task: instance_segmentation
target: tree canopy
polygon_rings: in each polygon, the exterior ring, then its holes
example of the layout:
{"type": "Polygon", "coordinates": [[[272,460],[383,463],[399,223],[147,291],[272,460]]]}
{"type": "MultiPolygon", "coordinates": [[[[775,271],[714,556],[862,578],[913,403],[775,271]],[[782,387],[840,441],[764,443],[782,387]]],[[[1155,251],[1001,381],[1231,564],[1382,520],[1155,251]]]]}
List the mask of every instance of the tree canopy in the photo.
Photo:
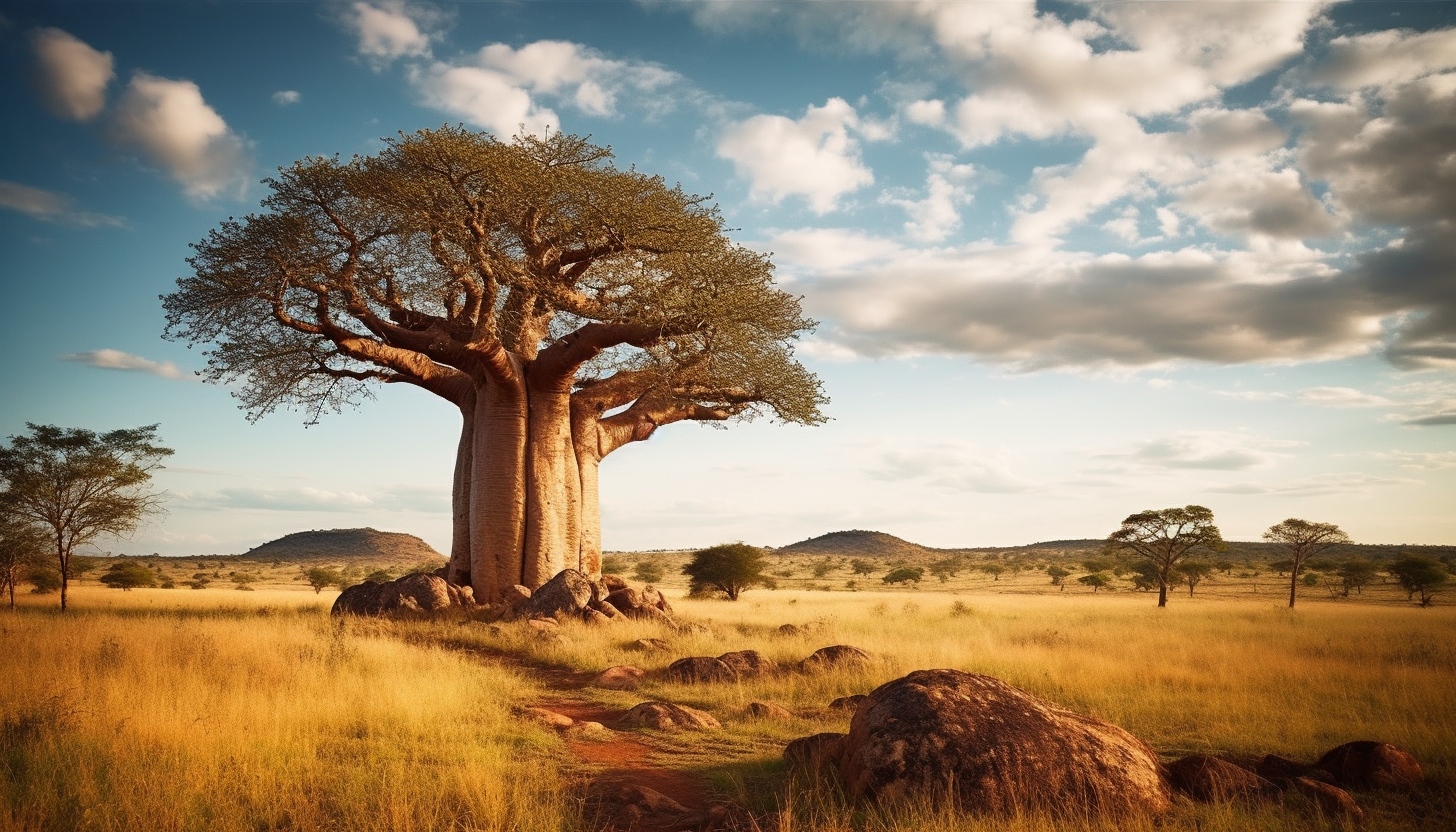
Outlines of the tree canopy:
{"type": "Polygon", "coordinates": [[[1150,563],[1157,576],[1159,592],[1158,607],[1166,607],[1168,588],[1176,567],[1194,549],[1218,550],[1224,546],[1221,533],[1213,523],[1213,512],[1204,506],[1190,505],[1156,510],[1146,510],[1129,516],[1122,521],[1121,527],[1106,538],[1110,547],[1128,551],[1150,563]]]}
{"type": "Polygon", "coordinates": [[[791,423],[818,424],[824,399],[818,380],[794,359],[793,342],[815,324],[803,316],[798,299],[774,287],[770,259],[729,240],[721,216],[705,199],[635,170],[614,167],[609,149],[561,132],[505,140],[448,126],[389,139],[373,157],[302,159],[269,181],[261,213],[223,223],[195,246],[192,270],[164,300],[168,336],[207,346],[206,380],[230,384],[251,419],[283,406],[300,407],[310,420],[368,397],[379,384],[407,382],[457,405],[464,417],[454,480],[455,533],[449,573],[488,601],[514,583],[538,586],[566,566],[600,575],[597,466],[606,455],[677,420],[720,422],[763,414],[791,423]]]}
{"type": "Polygon", "coordinates": [[[689,594],[698,595],[721,593],[731,600],[736,600],[743,591],[754,586],[768,585],[771,581],[764,573],[768,565],[761,549],[740,542],[719,545],[693,553],[689,562],[681,571],[690,578],[689,594]]]}
{"type": "Polygon", "coordinates": [[[161,511],[161,494],[150,490],[151,475],[173,451],[157,443],[157,425],[99,433],[88,430],[27,423],[29,435],[11,436],[9,446],[0,446],[0,510],[43,533],[61,576],[61,608],[66,609],[72,555],[76,549],[103,535],[121,537],[131,534],[145,517],[161,511]]]}
{"type": "Polygon", "coordinates": [[[1297,518],[1290,518],[1272,526],[1262,534],[1264,539],[1279,545],[1289,553],[1288,569],[1291,579],[1288,605],[1291,609],[1295,606],[1297,586],[1301,572],[1309,559],[1334,546],[1351,542],[1349,536],[1335,524],[1312,522],[1297,518]]]}

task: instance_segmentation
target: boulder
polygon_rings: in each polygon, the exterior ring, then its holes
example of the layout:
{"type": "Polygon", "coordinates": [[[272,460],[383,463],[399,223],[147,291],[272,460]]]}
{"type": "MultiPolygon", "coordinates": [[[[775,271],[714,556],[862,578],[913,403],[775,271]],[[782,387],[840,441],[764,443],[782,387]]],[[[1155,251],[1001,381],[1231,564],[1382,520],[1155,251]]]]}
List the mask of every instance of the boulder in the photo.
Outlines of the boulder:
{"type": "Polygon", "coordinates": [[[838,697],[830,702],[829,706],[830,710],[854,712],[862,702],[868,697],[864,694],[855,694],[850,696],[838,697]]]}
{"type": "Polygon", "coordinates": [[[571,727],[577,723],[573,718],[544,708],[536,707],[523,707],[520,712],[523,717],[542,725],[549,727],[562,729],[571,727]]]}
{"type": "Polygon", "coordinates": [[[671,606],[664,595],[652,585],[646,585],[641,592],[642,602],[649,607],[654,608],[668,616],[672,616],[673,610],[671,606]]]}
{"type": "Polygon", "coordinates": [[[805,634],[805,629],[797,625],[789,623],[782,625],[777,629],[777,633],[781,636],[788,637],[793,637],[805,634]]]}
{"type": "Polygon", "coordinates": [[[861,649],[846,645],[835,645],[822,648],[816,651],[800,663],[800,669],[808,671],[814,671],[848,667],[852,668],[868,666],[872,661],[870,655],[861,649]]]}
{"type": "Polygon", "coordinates": [[[682,683],[732,682],[738,678],[737,673],[727,664],[717,658],[709,657],[686,657],[673,662],[666,670],[666,675],[669,680],[682,683]]]}
{"type": "Polygon", "coordinates": [[[1363,820],[1364,812],[1349,793],[1336,786],[1305,777],[1297,777],[1290,781],[1291,787],[1310,802],[1321,815],[1328,818],[1352,821],[1357,823],[1363,820]]]}
{"type": "Polygon", "coordinates": [[[786,721],[794,718],[792,713],[785,708],[776,704],[758,701],[752,701],[747,706],[747,710],[750,716],[759,719],[768,719],[786,721]]]}
{"type": "Polygon", "coordinates": [[[1011,814],[1040,810],[1066,815],[1155,816],[1170,808],[1170,792],[1155,753],[1148,746],[1117,726],[1059,708],[992,677],[955,670],[921,670],[878,687],[861,703],[852,720],[839,769],[850,794],[860,798],[889,799],[912,797],[936,799],[951,793],[959,806],[970,811],[1011,814]]]}
{"type": "Polygon", "coordinates": [[[634,618],[644,617],[642,610],[646,607],[639,589],[628,586],[622,586],[610,592],[604,601],[612,605],[627,617],[634,618]]]}
{"type": "Polygon", "coordinates": [[[608,595],[613,592],[619,589],[626,588],[628,585],[627,581],[621,576],[613,574],[603,574],[600,582],[607,591],[608,595]]]}
{"type": "Polygon", "coordinates": [[[633,727],[642,727],[663,730],[703,730],[718,729],[722,727],[720,722],[710,714],[690,707],[664,702],[649,701],[639,704],[628,711],[620,720],[621,725],[633,727]]]}
{"type": "Polygon", "coordinates": [[[581,612],[583,620],[589,625],[598,626],[607,626],[612,623],[612,619],[598,610],[588,607],[581,612]]]}
{"type": "Polygon", "coordinates": [[[1424,776],[1420,764],[1410,753],[1388,743],[1373,741],[1354,741],[1334,748],[1321,757],[1315,767],[1331,774],[1338,785],[1347,788],[1413,792],[1423,784],[1424,776]]]}
{"type": "Polygon", "coordinates": [[[634,690],[639,686],[646,672],[634,666],[625,665],[611,667],[596,676],[590,684],[595,687],[616,690],[634,690]]]}
{"type": "Polygon", "coordinates": [[[429,573],[416,573],[388,582],[366,582],[346,588],[336,600],[331,610],[332,615],[346,614],[395,617],[425,617],[464,607],[464,596],[458,588],[437,575],[429,573]]]}
{"type": "Polygon", "coordinates": [[[1255,768],[1255,772],[1260,776],[1273,781],[1281,781],[1308,775],[1313,767],[1279,756],[1271,754],[1262,758],[1255,768]]]}
{"type": "Polygon", "coordinates": [[[532,594],[530,589],[521,585],[515,585],[504,590],[502,601],[503,606],[508,610],[514,610],[522,604],[530,599],[532,594]]]}
{"type": "Polygon", "coordinates": [[[614,606],[605,600],[602,600],[595,605],[595,609],[610,619],[622,619],[626,617],[614,606]]]}
{"type": "Polygon", "coordinates": [[[788,743],[783,753],[787,765],[793,771],[837,777],[839,765],[844,755],[846,735],[841,733],[821,733],[796,739],[788,743]]]}
{"type": "Polygon", "coordinates": [[[762,656],[757,650],[743,650],[726,653],[716,658],[734,671],[739,678],[770,675],[778,669],[776,663],[762,656]]]}
{"type": "Polygon", "coordinates": [[[591,742],[612,742],[616,740],[616,734],[599,722],[589,721],[578,721],[564,731],[571,740],[591,742]]]}
{"type": "Polygon", "coordinates": [[[565,569],[533,592],[512,611],[511,616],[515,619],[545,617],[580,617],[583,610],[587,609],[592,596],[591,582],[581,573],[573,569],[565,569]]]}
{"type": "Polygon", "coordinates": [[[1169,783],[1177,791],[1199,802],[1226,802],[1238,800],[1252,802],[1278,799],[1281,791],[1274,783],[1238,765],[1207,755],[1191,755],[1168,765],[1166,771],[1169,783]]]}

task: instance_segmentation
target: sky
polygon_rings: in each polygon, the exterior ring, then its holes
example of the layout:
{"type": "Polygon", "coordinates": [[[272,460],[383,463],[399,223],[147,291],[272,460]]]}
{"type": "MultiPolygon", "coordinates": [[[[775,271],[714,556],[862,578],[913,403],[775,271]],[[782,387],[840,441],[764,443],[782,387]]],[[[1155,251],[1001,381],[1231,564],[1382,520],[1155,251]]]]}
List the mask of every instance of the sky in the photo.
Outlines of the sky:
{"type": "Polygon", "coordinates": [[[1456,4],[1437,2],[590,2],[6,2],[0,3],[0,104],[10,126],[0,138],[0,437],[23,433],[27,422],[104,430],[155,423],[174,455],[157,478],[168,512],[104,551],[173,555],[237,553],[294,530],[366,527],[416,534],[447,552],[449,480],[459,419],[451,406],[402,384],[309,428],[302,413],[279,412],[250,424],[225,388],[198,381],[202,349],[164,340],[160,298],[188,273],[189,246],[225,219],[255,211],[274,170],[310,155],[371,155],[398,132],[459,123],[500,136],[560,129],[612,147],[616,160],[714,198],[738,242],[772,254],[779,280],[820,324],[797,350],[831,397],[825,426],[677,424],[612,456],[602,467],[603,539],[608,550],[697,547],[736,539],[774,547],[839,529],[877,529],[927,546],[1000,546],[1109,535],[1126,515],[1148,508],[1205,504],[1228,539],[1251,540],[1287,516],[1336,523],[1361,543],[1456,544],[1456,4]]]}

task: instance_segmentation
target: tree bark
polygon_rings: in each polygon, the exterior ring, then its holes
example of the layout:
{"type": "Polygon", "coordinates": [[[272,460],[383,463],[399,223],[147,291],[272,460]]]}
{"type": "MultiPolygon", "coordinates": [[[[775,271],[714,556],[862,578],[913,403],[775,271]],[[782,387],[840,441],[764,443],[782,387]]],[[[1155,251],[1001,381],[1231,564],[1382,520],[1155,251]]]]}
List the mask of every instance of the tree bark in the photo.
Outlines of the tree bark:
{"type": "Polygon", "coordinates": [[[483,602],[493,602],[502,598],[506,589],[523,581],[521,562],[525,533],[526,495],[525,468],[527,456],[528,404],[524,389],[517,385],[492,381],[477,389],[471,462],[472,482],[469,518],[471,545],[471,584],[477,599],[483,602]]]}
{"type": "Polygon", "coordinates": [[[526,504],[522,584],[533,588],[541,585],[569,566],[575,568],[579,562],[579,517],[581,486],[571,429],[569,392],[556,390],[531,390],[528,395],[529,423],[525,468],[526,504]]]}
{"type": "Polygon", "coordinates": [[[472,567],[471,556],[472,537],[471,526],[473,459],[475,416],[474,399],[472,395],[468,406],[462,404],[460,408],[462,423],[452,481],[451,509],[452,513],[452,536],[450,556],[447,572],[448,580],[458,585],[473,585],[471,578],[472,567]]]}

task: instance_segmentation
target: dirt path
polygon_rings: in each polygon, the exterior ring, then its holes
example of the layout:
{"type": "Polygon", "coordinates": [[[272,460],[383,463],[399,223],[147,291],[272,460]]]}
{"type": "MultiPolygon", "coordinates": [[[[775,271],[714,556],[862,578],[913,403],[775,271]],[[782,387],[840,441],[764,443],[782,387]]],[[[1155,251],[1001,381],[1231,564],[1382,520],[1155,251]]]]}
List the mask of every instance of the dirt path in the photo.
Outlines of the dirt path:
{"type": "Polygon", "coordinates": [[[714,803],[710,786],[703,777],[664,764],[671,753],[635,730],[618,728],[626,711],[606,706],[582,694],[596,675],[554,666],[530,664],[514,653],[472,647],[467,650],[481,660],[505,664],[541,681],[550,694],[528,706],[569,718],[573,724],[559,726],[567,749],[580,763],[580,772],[587,783],[587,819],[589,832],[680,832],[737,828],[714,803]]]}

